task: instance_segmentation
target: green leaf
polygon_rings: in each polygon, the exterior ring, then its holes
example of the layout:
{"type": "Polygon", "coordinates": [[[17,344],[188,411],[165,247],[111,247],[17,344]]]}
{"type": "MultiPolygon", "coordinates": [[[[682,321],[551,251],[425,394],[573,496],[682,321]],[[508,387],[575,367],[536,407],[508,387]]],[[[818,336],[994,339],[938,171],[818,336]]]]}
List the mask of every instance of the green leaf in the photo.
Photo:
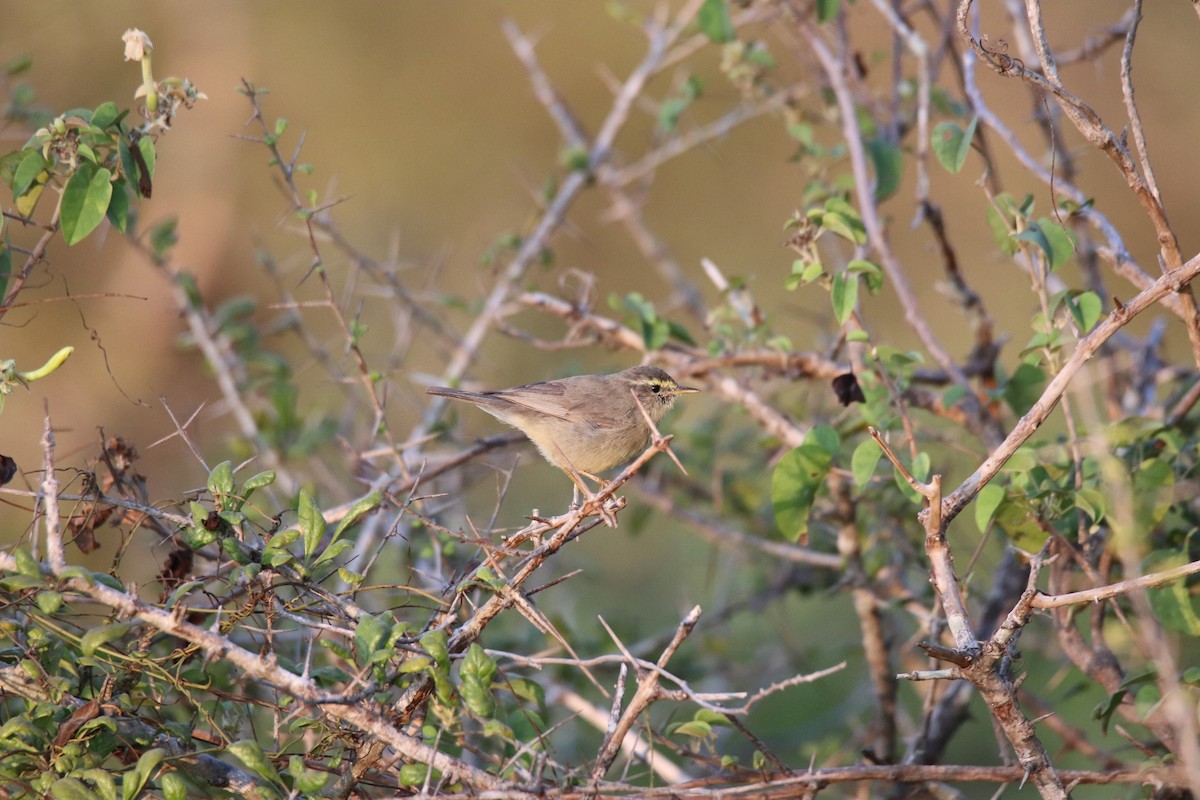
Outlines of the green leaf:
{"type": "Polygon", "coordinates": [[[128,184],[122,181],[114,185],[113,192],[106,214],[111,225],[121,233],[127,233],[130,209],[129,190],[128,184]]]}
{"type": "Polygon", "coordinates": [[[698,13],[697,21],[701,31],[710,41],[720,44],[731,41],[737,36],[730,16],[728,4],[725,0],[705,0],[698,13]]]}
{"type": "Polygon", "coordinates": [[[153,138],[144,135],[138,142],[138,147],[141,152],[149,174],[148,177],[153,179],[156,168],[156,149],[153,138]]]}
{"type": "Polygon", "coordinates": [[[390,624],[384,620],[382,616],[375,616],[362,614],[357,621],[354,644],[359,664],[369,664],[390,632],[390,624]]]}
{"type": "Polygon", "coordinates": [[[234,486],[232,470],[232,463],[228,461],[223,461],[213,468],[208,478],[207,485],[208,490],[214,498],[228,496],[234,493],[234,486]]]}
{"type": "Polygon", "coordinates": [[[39,150],[32,148],[22,151],[24,155],[20,160],[13,174],[12,181],[12,186],[14,198],[18,198],[27,193],[35,183],[40,183],[39,177],[49,166],[39,150]]]}
{"type": "Polygon", "coordinates": [[[899,147],[893,143],[882,139],[877,138],[866,140],[864,144],[868,153],[871,157],[876,177],[876,184],[874,194],[875,202],[881,202],[894,195],[899,186],[903,173],[903,155],[899,147]]]}
{"type": "Polygon", "coordinates": [[[658,116],[658,126],[663,132],[670,133],[675,130],[682,115],[701,95],[703,86],[702,82],[697,76],[689,76],[676,96],[668,98],[661,103],[658,116]]]}
{"type": "Polygon", "coordinates": [[[819,23],[825,23],[833,19],[837,16],[840,6],[840,0],[817,0],[816,7],[817,18],[819,23]]]}
{"type": "Polygon", "coordinates": [[[1157,459],[1143,462],[1132,474],[1132,485],[1135,517],[1134,523],[1138,530],[1147,531],[1156,526],[1163,520],[1170,508],[1174,499],[1176,482],[1172,465],[1167,459],[1157,459]]]}
{"type": "Polygon", "coordinates": [[[95,800],[95,794],[80,780],[70,777],[57,779],[50,787],[50,793],[57,800],[95,800]]]}
{"type": "MultiPolygon", "coordinates": [[[[7,295],[8,283],[12,275],[12,252],[8,242],[7,233],[2,241],[0,241],[0,301],[7,295]]],[[[0,410],[2,410],[2,402],[0,402],[0,410]]]]}
{"type": "Polygon", "coordinates": [[[1158,588],[1147,590],[1148,597],[1155,616],[1165,627],[1192,637],[1200,637],[1200,617],[1184,581],[1180,580],[1158,588]]]}
{"type": "Polygon", "coordinates": [[[1049,536],[1049,531],[1042,526],[1036,510],[1025,497],[1009,497],[1000,504],[994,515],[995,524],[1005,533],[1013,547],[1031,553],[1036,553],[1042,548],[1049,536]]]}
{"type": "Polygon", "coordinates": [[[169,218],[158,224],[150,231],[149,240],[156,258],[160,260],[164,259],[169,249],[178,241],[176,233],[177,218],[169,218]]]}
{"type": "Polygon", "coordinates": [[[1074,251],[1074,243],[1070,234],[1061,226],[1047,219],[1038,219],[1034,224],[1012,237],[1019,241],[1027,241],[1038,247],[1044,254],[1048,268],[1052,271],[1070,259],[1074,251]]]}
{"type": "Polygon", "coordinates": [[[30,552],[22,547],[14,547],[11,552],[16,563],[17,571],[22,575],[40,580],[44,576],[40,562],[32,556],[30,552]]]}
{"type": "Polygon", "coordinates": [[[980,532],[985,534],[993,519],[999,506],[1007,494],[1004,488],[995,484],[990,484],[982,488],[975,499],[975,522],[980,532]]]}
{"type": "Polygon", "coordinates": [[[55,613],[60,610],[63,604],[63,597],[62,593],[56,591],[46,590],[37,593],[36,600],[39,609],[45,614],[50,615],[55,613]]]}
{"type": "Polygon", "coordinates": [[[1075,302],[1078,308],[1080,316],[1080,328],[1085,333],[1090,332],[1099,320],[1103,312],[1101,299],[1095,292],[1086,291],[1075,297],[1075,302]]]}
{"type": "MultiPolygon", "coordinates": [[[[1003,254],[1012,257],[1019,247],[1013,237],[1012,231],[1004,215],[990,204],[986,210],[987,221],[997,245],[1003,254]]],[[[996,198],[998,204],[1008,195],[1001,195],[996,198]]]]}
{"type": "Polygon", "coordinates": [[[421,763],[412,763],[401,766],[397,773],[399,786],[420,786],[424,785],[429,775],[429,767],[421,763]]]}
{"type": "Polygon", "coordinates": [[[245,481],[242,487],[243,494],[248,497],[250,493],[259,488],[272,485],[276,479],[276,473],[272,470],[268,470],[256,474],[245,481]]]}
{"type": "Polygon", "coordinates": [[[346,550],[353,546],[353,542],[349,540],[341,540],[332,543],[322,551],[321,555],[316,560],[312,566],[318,566],[339,556],[346,550]]]}
{"type": "Polygon", "coordinates": [[[1055,221],[1047,218],[1039,218],[1036,223],[1048,246],[1048,258],[1051,271],[1056,269],[1069,261],[1075,250],[1075,239],[1073,234],[1055,221]]]}
{"type": "Polygon", "coordinates": [[[159,779],[160,786],[165,800],[186,800],[188,791],[186,781],[176,772],[168,772],[159,779]]]}
{"type": "Polygon", "coordinates": [[[823,227],[855,244],[864,244],[866,240],[866,231],[860,216],[852,204],[840,197],[834,197],[827,200],[823,209],[815,212],[819,217],[820,223],[823,227]]]}
{"type": "Polygon", "coordinates": [[[88,236],[104,220],[113,192],[110,170],[103,168],[98,168],[88,163],[81,163],[66,185],[61,202],[61,224],[64,238],[69,246],[73,246],[88,236]]]}
{"type": "Polygon", "coordinates": [[[882,288],[884,277],[882,268],[873,262],[861,259],[854,259],[848,263],[846,269],[849,273],[859,275],[863,278],[870,293],[875,294],[882,288]]]}
{"type": "Polygon", "coordinates": [[[952,174],[958,174],[964,165],[971,146],[979,117],[974,117],[965,131],[954,122],[946,121],[939,123],[931,133],[931,147],[936,158],[943,167],[952,174]]]}
{"type": "Polygon", "coordinates": [[[123,116],[120,110],[114,102],[109,101],[97,106],[91,117],[90,124],[93,126],[102,130],[106,129],[123,116]]]}
{"type": "Polygon", "coordinates": [[[1074,506],[1085,513],[1090,517],[1093,524],[1098,524],[1104,519],[1109,499],[1108,495],[1098,487],[1086,485],[1074,494],[1074,506]]]}
{"type": "Polygon", "coordinates": [[[88,630],[82,637],[79,645],[81,653],[85,656],[92,656],[99,647],[123,636],[128,632],[131,626],[129,623],[116,623],[88,630]]]}
{"type": "Polygon", "coordinates": [[[845,324],[855,310],[857,302],[858,288],[858,280],[857,275],[841,272],[834,276],[832,283],[831,298],[835,317],[839,324],[845,324]]]}
{"type": "Polygon", "coordinates": [[[326,773],[305,767],[303,758],[294,754],[289,758],[288,771],[293,779],[294,788],[304,797],[311,797],[319,794],[326,784],[330,776],[326,773]]]}
{"type": "Polygon", "coordinates": [[[804,444],[813,444],[822,448],[832,457],[836,457],[841,447],[841,438],[836,429],[829,425],[822,424],[813,427],[805,437],[804,444]]]}
{"type": "Polygon", "coordinates": [[[776,467],[772,477],[772,505],[777,525],[782,533],[789,539],[795,540],[807,533],[811,508],[818,492],[822,486],[832,464],[833,457],[826,448],[818,444],[806,442],[785,455],[776,467]]]}
{"type": "Polygon", "coordinates": [[[14,77],[27,71],[33,66],[33,58],[26,54],[21,54],[11,58],[4,64],[3,69],[5,74],[10,77],[14,77]]]}
{"type": "Polygon", "coordinates": [[[228,751],[238,759],[248,770],[273,783],[279,783],[279,777],[278,773],[259,745],[252,740],[241,740],[228,746],[228,751]]]}
{"type": "Polygon", "coordinates": [[[299,503],[297,511],[299,519],[299,526],[304,538],[304,550],[305,558],[311,558],[320,544],[326,529],[326,524],[322,514],[311,495],[307,491],[301,490],[299,494],[299,503]]]}
{"type": "Polygon", "coordinates": [[[491,685],[497,672],[496,664],[477,643],[472,643],[464,659],[460,673],[462,680],[460,691],[464,702],[471,712],[481,718],[490,718],[495,710],[495,703],[491,693],[491,685]]]}
{"type": "Polygon", "coordinates": [[[1016,415],[1021,416],[1025,414],[1040,397],[1044,389],[1045,377],[1043,372],[1039,367],[1023,362],[1004,385],[1002,397],[1016,415]]]}
{"type": "Polygon", "coordinates": [[[712,736],[713,732],[711,724],[700,720],[689,720],[673,727],[669,730],[669,734],[687,736],[704,739],[712,736]]]}
{"type": "MultiPolygon", "coordinates": [[[[1182,578],[1162,586],[1147,590],[1147,595],[1155,617],[1167,628],[1194,637],[1200,637],[1200,615],[1198,615],[1197,599],[1193,597],[1186,578],[1182,578]]],[[[1145,559],[1142,570],[1143,574],[1151,574],[1182,566],[1189,561],[1179,550],[1155,550],[1145,559]]]]}
{"type": "Polygon", "coordinates": [[[140,756],[134,768],[122,775],[122,800],[134,800],[160,766],[166,754],[165,750],[161,748],[154,748],[147,751],[140,756]]]}
{"type": "Polygon", "coordinates": [[[355,523],[365,514],[379,506],[383,499],[382,493],[376,491],[362,498],[353,504],[335,530],[335,538],[339,536],[346,530],[355,523]]]}
{"type": "Polygon", "coordinates": [[[851,471],[856,485],[860,490],[867,486],[882,455],[882,451],[877,443],[872,439],[865,439],[857,445],[851,457],[851,471]]]}
{"type": "Polygon", "coordinates": [[[692,346],[696,346],[696,342],[687,329],[682,324],[669,320],[667,321],[670,337],[675,340],[692,346]]]}

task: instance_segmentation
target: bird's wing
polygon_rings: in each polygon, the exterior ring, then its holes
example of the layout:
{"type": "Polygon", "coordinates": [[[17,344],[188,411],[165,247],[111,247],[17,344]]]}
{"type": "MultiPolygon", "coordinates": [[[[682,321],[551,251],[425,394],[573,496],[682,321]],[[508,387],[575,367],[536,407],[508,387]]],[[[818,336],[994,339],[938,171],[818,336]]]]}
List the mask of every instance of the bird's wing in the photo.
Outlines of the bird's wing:
{"type": "Polygon", "coordinates": [[[559,382],[541,382],[512,388],[497,394],[512,405],[521,407],[536,413],[567,421],[577,420],[572,408],[563,407],[562,400],[564,389],[559,382]]]}

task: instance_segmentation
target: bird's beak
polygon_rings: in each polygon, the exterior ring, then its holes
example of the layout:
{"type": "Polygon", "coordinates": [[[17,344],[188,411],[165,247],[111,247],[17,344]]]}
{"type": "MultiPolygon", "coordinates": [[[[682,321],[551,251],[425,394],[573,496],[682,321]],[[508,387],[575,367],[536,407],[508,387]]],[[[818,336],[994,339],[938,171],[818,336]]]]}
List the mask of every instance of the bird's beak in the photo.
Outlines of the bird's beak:
{"type": "Polygon", "coordinates": [[[682,386],[677,386],[675,390],[675,394],[698,393],[702,390],[697,388],[682,386]]]}

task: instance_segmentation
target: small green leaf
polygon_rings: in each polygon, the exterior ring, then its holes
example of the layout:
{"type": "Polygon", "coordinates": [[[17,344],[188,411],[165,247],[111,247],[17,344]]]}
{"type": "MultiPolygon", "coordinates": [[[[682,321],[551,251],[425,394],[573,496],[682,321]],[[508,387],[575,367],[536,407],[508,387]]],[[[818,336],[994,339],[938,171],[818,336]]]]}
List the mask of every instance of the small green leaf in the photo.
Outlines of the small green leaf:
{"type": "Polygon", "coordinates": [[[852,204],[840,197],[832,197],[825,202],[824,209],[815,212],[819,217],[821,225],[836,234],[855,244],[864,244],[866,240],[866,230],[859,214],[852,204]]]}
{"type": "Polygon", "coordinates": [[[128,185],[122,180],[113,186],[113,193],[106,214],[111,225],[121,233],[127,233],[130,210],[129,191],[128,185]]]}
{"type": "Polygon", "coordinates": [[[39,561],[33,557],[29,551],[22,547],[16,547],[12,549],[11,553],[16,563],[17,571],[22,575],[40,580],[43,576],[42,568],[39,561]]]}
{"type": "Polygon", "coordinates": [[[772,478],[772,505],[777,525],[786,538],[795,540],[807,533],[811,508],[818,492],[832,464],[832,455],[821,445],[806,442],[785,455],[774,470],[772,478]]]}
{"type": "Polygon", "coordinates": [[[36,602],[39,609],[45,614],[50,615],[55,613],[60,610],[63,604],[63,597],[62,593],[55,591],[48,590],[39,592],[36,597],[36,602]]]}
{"type": "Polygon", "coordinates": [[[1085,291],[1076,297],[1075,301],[1080,313],[1080,327],[1083,333],[1090,332],[1099,320],[1103,312],[1101,299],[1095,292],[1085,291]]]}
{"type": "Polygon", "coordinates": [[[365,514],[379,506],[383,499],[382,494],[377,491],[369,494],[353,504],[335,530],[335,538],[354,524],[365,514]]]}
{"type": "Polygon", "coordinates": [[[1048,269],[1052,271],[1068,261],[1074,251],[1074,243],[1070,234],[1061,226],[1043,217],[1013,237],[1017,240],[1030,242],[1039,248],[1045,257],[1048,269]]]}
{"type": "Polygon", "coordinates": [[[696,342],[687,329],[682,324],[669,320],[667,321],[670,338],[688,345],[695,346],[696,342]]]}
{"type": "Polygon", "coordinates": [[[114,102],[108,101],[98,106],[92,114],[90,124],[95,127],[102,130],[106,129],[123,116],[117,106],[114,102]]]}
{"type": "Polygon", "coordinates": [[[296,755],[289,757],[288,771],[293,779],[294,788],[304,797],[318,796],[330,777],[327,773],[305,767],[303,758],[296,755]]]}
{"type": "Polygon", "coordinates": [[[1049,531],[1044,528],[1040,522],[1037,513],[1028,500],[1019,497],[1009,497],[999,505],[994,515],[995,524],[1004,532],[1012,546],[1029,553],[1036,553],[1042,548],[1049,536],[1049,531]]]}
{"type": "Polygon", "coordinates": [[[79,647],[82,654],[86,656],[92,656],[99,647],[125,635],[131,627],[129,623],[117,623],[89,629],[81,639],[79,647]]]}
{"type": "Polygon", "coordinates": [[[160,786],[165,800],[186,800],[187,796],[187,782],[176,772],[168,772],[161,776],[159,780],[160,786]]]}
{"type": "Polygon", "coordinates": [[[837,16],[840,6],[840,0],[817,0],[816,7],[817,18],[819,23],[825,23],[833,19],[837,16]]]}
{"type": "Polygon", "coordinates": [[[137,145],[142,155],[149,174],[148,177],[153,179],[156,167],[156,148],[153,139],[148,136],[144,136],[138,140],[137,145]]]}
{"type": "Polygon", "coordinates": [[[804,443],[817,445],[826,451],[832,457],[836,457],[841,447],[841,438],[836,429],[829,425],[822,424],[813,427],[805,437],[804,443]]]}
{"type": "Polygon", "coordinates": [[[870,293],[875,294],[882,288],[884,276],[882,268],[873,262],[861,259],[854,259],[848,263],[846,269],[849,273],[859,275],[863,278],[870,293]]]}
{"type": "Polygon", "coordinates": [[[712,736],[713,732],[712,726],[706,722],[698,720],[691,720],[678,724],[669,730],[670,735],[676,735],[689,736],[702,739],[712,736]]]}
{"type": "MultiPolygon", "coordinates": [[[[12,252],[8,242],[7,235],[5,235],[4,240],[0,242],[0,299],[2,299],[7,295],[8,283],[13,273],[12,266],[12,252]]],[[[0,410],[2,410],[2,402],[0,402],[0,410]]]]}
{"type": "Polygon", "coordinates": [[[242,740],[229,745],[228,752],[235,756],[248,770],[273,783],[279,783],[279,776],[271,762],[258,744],[252,740],[242,740]]]}
{"type": "Polygon", "coordinates": [[[88,236],[104,220],[113,192],[111,174],[107,168],[98,168],[88,163],[81,163],[66,185],[61,202],[61,224],[64,238],[69,246],[73,246],[88,236]]]}
{"type": "Polygon", "coordinates": [[[397,773],[398,777],[398,781],[401,786],[420,786],[424,785],[429,775],[429,767],[421,763],[412,763],[401,766],[397,773]]]}
{"type": "Polygon", "coordinates": [[[1040,397],[1043,391],[1045,380],[1044,372],[1039,367],[1026,363],[1022,363],[1005,384],[1002,393],[1003,398],[1017,416],[1023,416],[1040,397]]]}
{"type": "Polygon", "coordinates": [[[882,455],[882,451],[877,443],[872,439],[864,439],[855,449],[851,457],[851,471],[856,485],[860,490],[867,486],[882,455]]]}
{"type": "Polygon", "coordinates": [[[10,77],[14,77],[27,71],[33,66],[33,58],[25,53],[11,58],[4,64],[3,69],[5,74],[10,77]]]}
{"type": "Polygon", "coordinates": [[[313,566],[318,566],[326,562],[331,561],[353,546],[353,542],[349,540],[340,540],[330,544],[313,563],[313,566]]]}
{"type": "Polygon", "coordinates": [[[57,779],[50,787],[50,793],[57,800],[95,800],[95,794],[80,780],[70,777],[57,779]]]}
{"type": "Polygon", "coordinates": [[[831,298],[835,317],[839,324],[845,324],[855,310],[857,302],[858,288],[858,280],[857,275],[841,272],[834,276],[832,283],[831,298]]]}
{"type": "Polygon", "coordinates": [[[874,196],[876,202],[881,202],[891,197],[898,189],[903,173],[903,155],[899,147],[893,143],[883,139],[875,138],[864,142],[867,151],[871,158],[875,173],[876,181],[874,196]]]}
{"type": "Polygon", "coordinates": [[[160,260],[164,259],[169,249],[177,243],[178,239],[176,234],[177,218],[168,218],[154,227],[150,232],[149,238],[151,246],[156,258],[160,260]]]}
{"type": "Polygon", "coordinates": [[[215,498],[224,497],[233,494],[234,486],[232,471],[232,463],[228,461],[223,461],[213,468],[208,478],[207,487],[211,495],[215,498]]]}
{"type": "Polygon", "coordinates": [[[1109,499],[1107,494],[1096,486],[1089,486],[1085,486],[1074,494],[1074,504],[1076,508],[1084,512],[1090,517],[1093,524],[1098,524],[1104,519],[1109,499]]]}
{"type": "Polygon", "coordinates": [[[731,41],[736,37],[736,32],[732,22],[726,0],[705,0],[698,13],[697,21],[701,31],[712,42],[719,44],[731,41]]]}
{"type": "Polygon", "coordinates": [[[1075,239],[1073,234],[1058,223],[1047,218],[1040,218],[1036,223],[1048,246],[1048,258],[1051,270],[1055,270],[1069,261],[1075,250],[1075,239]]]}
{"type": "Polygon", "coordinates": [[[472,713],[481,718],[491,717],[495,710],[495,703],[491,693],[491,686],[497,672],[496,664],[477,643],[472,643],[463,661],[460,674],[462,681],[460,692],[464,702],[472,713]]]}
{"type": "Polygon", "coordinates": [[[297,511],[299,519],[299,526],[304,538],[304,550],[305,558],[311,558],[320,544],[326,529],[325,521],[319,508],[312,497],[307,491],[301,490],[299,494],[299,505],[297,511]]]}
{"type": "Polygon", "coordinates": [[[1004,499],[1006,493],[1004,488],[995,484],[990,484],[982,488],[975,499],[975,522],[980,532],[985,534],[991,523],[1000,504],[1004,499]]]}
{"type": "Polygon", "coordinates": [[[978,120],[975,116],[965,131],[954,122],[946,121],[939,123],[931,133],[931,147],[938,162],[951,174],[958,174],[964,165],[971,146],[978,120]]]}
{"type": "Polygon", "coordinates": [[[1174,495],[1176,482],[1172,464],[1166,459],[1156,459],[1144,462],[1132,473],[1132,485],[1134,502],[1135,524],[1139,530],[1151,530],[1163,520],[1175,499],[1174,495]]]}
{"type": "Polygon", "coordinates": [[[364,664],[370,663],[372,659],[386,638],[390,630],[390,625],[380,616],[375,616],[364,614],[358,618],[355,633],[355,650],[359,663],[364,664]]]}
{"type": "Polygon", "coordinates": [[[24,154],[13,173],[12,186],[14,198],[18,198],[27,193],[32,186],[37,182],[39,177],[48,166],[40,151],[32,147],[24,151],[24,154]]]}
{"type": "Polygon", "coordinates": [[[122,775],[122,800],[134,800],[159,768],[166,754],[165,750],[161,748],[154,748],[147,751],[140,756],[134,768],[122,775]]]}
{"type": "Polygon", "coordinates": [[[997,245],[1003,254],[1012,257],[1018,248],[1011,231],[1002,214],[989,204],[986,210],[987,221],[997,245]]]}

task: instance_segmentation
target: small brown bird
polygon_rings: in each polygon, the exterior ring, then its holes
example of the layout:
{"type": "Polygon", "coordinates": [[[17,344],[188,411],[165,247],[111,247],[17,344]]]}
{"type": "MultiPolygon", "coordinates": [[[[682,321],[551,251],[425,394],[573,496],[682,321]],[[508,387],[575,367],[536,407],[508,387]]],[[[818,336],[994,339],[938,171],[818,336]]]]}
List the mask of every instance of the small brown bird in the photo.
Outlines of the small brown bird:
{"type": "MultiPolygon", "coordinates": [[[[470,402],[493,416],[525,433],[547,460],[571,475],[571,470],[596,478],[595,474],[631,460],[647,447],[651,433],[638,403],[655,425],[664,417],[681,394],[699,392],[694,388],[681,386],[664,370],[651,366],[637,366],[614,374],[577,376],[487,392],[473,392],[434,386],[427,390],[429,394],[470,402]]],[[[580,487],[576,484],[575,500],[580,487]]]]}

